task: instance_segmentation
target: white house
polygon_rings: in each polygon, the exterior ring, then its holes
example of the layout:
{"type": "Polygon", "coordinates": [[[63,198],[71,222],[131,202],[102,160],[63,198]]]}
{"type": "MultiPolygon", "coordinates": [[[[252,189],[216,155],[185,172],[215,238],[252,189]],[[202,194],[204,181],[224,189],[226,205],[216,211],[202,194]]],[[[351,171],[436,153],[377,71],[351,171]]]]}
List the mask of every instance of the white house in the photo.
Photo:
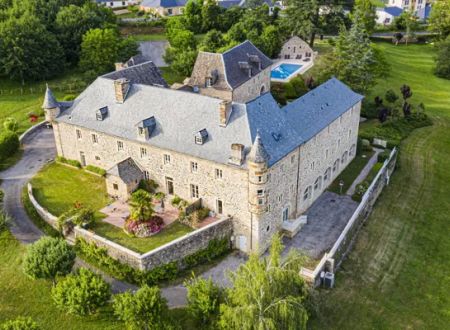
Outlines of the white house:
{"type": "Polygon", "coordinates": [[[377,8],[376,10],[377,18],[376,22],[379,24],[388,25],[392,24],[395,18],[401,15],[403,11],[403,9],[399,7],[385,7],[383,8],[377,8]]]}
{"type": "Polygon", "coordinates": [[[116,8],[125,7],[129,5],[134,5],[138,3],[138,1],[134,0],[95,0],[97,4],[105,6],[111,8],[116,8]]]}

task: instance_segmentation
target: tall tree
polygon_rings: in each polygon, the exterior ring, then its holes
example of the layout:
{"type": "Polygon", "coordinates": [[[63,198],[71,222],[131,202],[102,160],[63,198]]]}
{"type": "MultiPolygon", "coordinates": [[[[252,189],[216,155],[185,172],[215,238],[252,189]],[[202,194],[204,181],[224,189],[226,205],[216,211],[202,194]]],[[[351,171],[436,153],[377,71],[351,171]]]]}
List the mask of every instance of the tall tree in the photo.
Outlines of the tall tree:
{"type": "Polygon", "coordinates": [[[436,66],[435,71],[436,75],[442,78],[450,79],[450,35],[443,41],[438,43],[437,45],[436,66]]]}
{"type": "Polygon", "coordinates": [[[12,79],[18,80],[23,83],[27,80],[47,79],[56,75],[64,70],[64,56],[63,51],[55,36],[49,32],[41,22],[36,18],[27,14],[18,18],[12,17],[0,24],[0,71],[12,79]]]}
{"type": "Polygon", "coordinates": [[[223,11],[221,7],[217,5],[216,1],[212,0],[206,0],[203,5],[202,8],[201,12],[202,16],[202,30],[203,32],[207,32],[211,30],[212,29],[220,29],[221,25],[220,18],[220,16],[222,12],[223,11]]]}
{"type": "Polygon", "coordinates": [[[226,42],[221,32],[216,30],[210,30],[205,36],[202,41],[200,45],[200,50],[208,52],[217,52],[217,50],[224,46],[225,46],[226,42]]]}
{"type": "Polygon", "coordinates": [[[183,17],[186,23],[185,27],[191,31],[196,34],[202,32],[202,14],[203,0],[189,0],[185,6],[184,13],[183,17]]]}
{"type": "Polygon", "coordinates": [[[373,5],[371,0],[355,0],[354,11],[352,15],[352,19],[354,23],[362,25],[369,36],[374,32],[376,24],[376,17],[377,19],[376,11],[376,7],[373,5]]]}
{"type": "Polygon", "coordinates": [[[444,40],[450,33],[450,0],[435,0],[431,8],[431,11],[429,19],[429,28],[433,31],[438,33],[441,40],[444,40]]]}
{"type": "Polygon", "coordinates": [[[306,329],[307,313],[304,305],[307,294],[306,286],[303,280],[299,275],[300,266],[303,260],[298,254],[291,253],[285,260],[281,260],[282,245],[279,236],[274,236],[269,257],[260,259],[257,255],[251,255],[247,263],[239,267],[235,274],[231,274],[232,288],[227,291],[226,302],[220,306],[220,319],[219,324],[222,329],[241,329],[245,330],[264,329],[268,330],[283,329],[306,329]]]}

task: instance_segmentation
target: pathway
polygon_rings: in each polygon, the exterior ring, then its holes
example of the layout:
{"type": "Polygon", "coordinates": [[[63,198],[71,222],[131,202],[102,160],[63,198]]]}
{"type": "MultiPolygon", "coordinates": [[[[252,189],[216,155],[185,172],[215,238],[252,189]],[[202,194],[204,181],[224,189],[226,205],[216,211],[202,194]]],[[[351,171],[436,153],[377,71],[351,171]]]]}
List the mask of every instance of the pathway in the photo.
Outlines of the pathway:
{"type": "Polygon", "coordinates": [[[383,149],[373,148],[375,152],[361,172],[357,177],[349,188],[346,193],[346,195],[352,196],[355,192],[356,186],[364,180],[367,176],[371,170],[373,166],[377,163],[378,158],[378,154],[384,151],[383,149]]]}

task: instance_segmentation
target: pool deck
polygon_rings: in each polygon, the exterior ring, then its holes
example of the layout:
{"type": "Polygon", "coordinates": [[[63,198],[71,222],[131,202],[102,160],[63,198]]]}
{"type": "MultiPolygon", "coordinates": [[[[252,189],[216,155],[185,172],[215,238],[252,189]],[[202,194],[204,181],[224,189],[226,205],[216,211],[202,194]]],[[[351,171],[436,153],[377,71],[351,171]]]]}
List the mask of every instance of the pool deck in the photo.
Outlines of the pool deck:
{"type": "Polygon", "coordinates": [[[285,83],[289,81],[296,76],[304,73],[311,68],[314,64],[314,60],[306,61],[294,59],[276,59],[272,65],[271,70],[272,70],[282,64],[294,64],[303,66],[301,67],[286,78],[282,79],[278,78],[272,78],[271,76],[271,81],[276,82],[280,82],[285,83]]]}

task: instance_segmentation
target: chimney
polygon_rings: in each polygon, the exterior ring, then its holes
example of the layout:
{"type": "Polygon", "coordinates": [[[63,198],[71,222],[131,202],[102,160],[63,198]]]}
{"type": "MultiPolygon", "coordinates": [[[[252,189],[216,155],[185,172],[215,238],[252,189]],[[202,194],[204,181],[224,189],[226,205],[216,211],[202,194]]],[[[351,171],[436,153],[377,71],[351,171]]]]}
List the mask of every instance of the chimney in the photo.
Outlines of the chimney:
{"type": "Polygon", "coordinates": [[[124,103],[128,93],[130,86],[130,81],[125,78],[121,78],[114,81],[115,94],[116,102],[119,103],[124,103]]]}
{"type": "Polygon", "coordinates": [[[244,152],[244,145],[235,143],[231,145],[231,156],[229,159],[229,163],[236,165],[242,165],[243,162],[245,157],[244,152]]]}
{"type": "Polygon", "coordinates": [[[119,71],[125,68],[125,67],[124,63],[120,62],[116,62],[118,63],[115,63],[115,71],[119,71]]]}
{"type": "Polygon", "coordinates": [[[226,127],[232,110],[232,102],[230,101],[222,101],[219,106],[219,125],[222,127],[226,127]]]}

